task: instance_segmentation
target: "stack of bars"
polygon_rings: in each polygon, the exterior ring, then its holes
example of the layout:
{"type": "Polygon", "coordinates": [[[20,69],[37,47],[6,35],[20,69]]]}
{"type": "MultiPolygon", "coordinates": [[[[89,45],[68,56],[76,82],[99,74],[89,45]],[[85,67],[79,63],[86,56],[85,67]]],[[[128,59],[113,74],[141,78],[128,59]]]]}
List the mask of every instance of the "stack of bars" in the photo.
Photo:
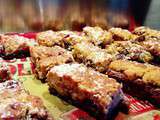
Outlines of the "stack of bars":
{"type": "MultiPolygon", "coordinates": [[[[18,52],[24,50],[23,48],[27,48],[27,54],[24,53],[22,56],[30,56],[35,66],[35,76],[43,82],[47,82],[51,93],[56,95],[87,111],[90,113],[96,113],[93,115],[99,119],[110,119],[121,109],[120,106],[125,102],[122,90],[127,93],[140,98],[144,100],[148,100],[156,106],[159,107],[160,101],[160,70],[159,66],[160,62],[160,32],[147,27],[138,27],[132,32],[119,28],[112,28],[108,30],[104,30],[99,27],[87,27],[89,26],[83,28],[82,32],[71,31],[67,30],[61,31],[47,31],[41,32],[36,35],[36,39],[33,44],[28,44],[29,39],[22,42],[15,40],[11,47],[4,34],[1,38],[1,53],[3,53],[2,58],[5,59],[12,57],[16,58],[19,57],[18,52]],[[13,52],[14,56],[11,56],[13,52]]],[[[15,38],[12,36],[6,36],[11,38],[15,38]]],[[[15,37],[16,40],[19,37],[15,37]]]]}

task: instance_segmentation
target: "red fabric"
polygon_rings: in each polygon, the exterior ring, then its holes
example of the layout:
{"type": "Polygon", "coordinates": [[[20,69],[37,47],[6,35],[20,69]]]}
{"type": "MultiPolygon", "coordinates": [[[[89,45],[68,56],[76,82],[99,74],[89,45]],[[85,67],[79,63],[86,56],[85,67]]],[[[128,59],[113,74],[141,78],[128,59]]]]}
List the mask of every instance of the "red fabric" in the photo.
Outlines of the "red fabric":
{"type": "Polygon", "coordinates": [[[133,31],[136,26],[137,26],[133,16],[130,16],[130,21],[129,30],[132,31],[133,31]]]}
{"type": "Polygon", "coordinates": [[[38,33],[32,32],[27,32],[29,33],[24,33],[18,35],[28,38],[36,38],[36,34],[38,33]]]}
{"type": "Polygon", "coordinates": [[[35,39],[36,38],[36,34],[38,33],[34,32],[23,33],[11,32],[12,33],[7,33],[4,35],[17,35],[22,36],[27,38],[31,38],[35,39]]]}

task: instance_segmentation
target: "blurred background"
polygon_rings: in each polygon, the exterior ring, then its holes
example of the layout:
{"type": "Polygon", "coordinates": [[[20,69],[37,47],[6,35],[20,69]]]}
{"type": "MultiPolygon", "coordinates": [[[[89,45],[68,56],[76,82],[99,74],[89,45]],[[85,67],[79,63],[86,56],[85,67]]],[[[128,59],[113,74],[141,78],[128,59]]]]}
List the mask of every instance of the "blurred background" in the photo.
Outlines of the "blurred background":
{"type": "Polygon", "coordinates": [[[80,31],[83,27],[87,25],[92,26],[99,26],[105,29],[112,27],[120,27],[125,28],[130,30],[135,29],[133,28],[137,26],[144,25],[149,26],[160,30],[160,12],[159,14],[160,8],[160,0],[0,0],[0,32],[21,32],[36,31],[49,30],[47,29],[58,30],[67,29],[80,31]]]}

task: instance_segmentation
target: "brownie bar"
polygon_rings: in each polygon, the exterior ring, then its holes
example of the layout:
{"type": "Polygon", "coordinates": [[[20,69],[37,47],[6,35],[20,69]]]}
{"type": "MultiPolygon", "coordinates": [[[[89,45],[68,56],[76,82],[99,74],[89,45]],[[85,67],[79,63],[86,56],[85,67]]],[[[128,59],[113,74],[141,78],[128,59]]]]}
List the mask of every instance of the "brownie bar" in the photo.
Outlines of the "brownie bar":
{"type": "Polygon", "coordinates": [[[111,43],[113,41],[112,36],[112,34],[111,33],[106,31],[99,27],[90,27],[88,26],[83,28],[83,32],[85,33],[87,37],[89,37],[88,41],[92,43],[97,46],[102,46],[103,47],[107,44],[111,43]]]}
{"type": "Polygon", "coordinates": [[[158,39],[160,39],[160,31],[152,29],[151,28],[142,26],[143,27],[139,27],[135,28],[135,31],[134,29],[133,34],[135,34],[141,36],[146,36],[158,39]]]}
{"type": "Polygon", "coordinates": [[[114,40],[117,41],[122,41],[133,40],[137,38],[138,36],[133,34],[127,30],[126,29],[118,28],[113,28],[109,29],[109,32],[111,32],[114,40]]]}
{"type": "Polygon", "coordinates": [[[155,105],[159,107],[160,101],[160,68],[152,65],[133,62],[125,60],[117,60],[110,63],[109,68],[106,74],[110,77],[114,78],[118,80],[123,83],[124,87],[123,86],[124,90],[125,91],[140,98],[148,100],[155,105]]]}
{"type": "Polygon", "coordinates": [[[140,38],[135,40],[135,44],[136,43],[142,46],[149,52],[153,55],[155,59],[154,60],[155,63],[160,63],[159,59],[160,57],[160,39],[155,38],[157,37],[145,36],[140,36],[140,38]]]}
{"type": "Polygon", "coordinates": [[[72,47],[78,43],[85,41],[89,41],[89,38],[84,35],[84,33],[77,32],[65,31],[67,30],[63,31],[59,31],[58,34],[62,35],[60,36],[66,36],[62,39],[61,44],[61,45],[64,49],[65,48],[69,50],[72,50],[72,47]]]}
{"type": "Polygon", "coordinates": [[[63,53],[62,54],[49,57],[45,58],[42,59],[37,62],[36,67],[36,73],[38,78],[42,80],[46,79],[46,76],[51,67],[65,63],[69,63],[74,62],[73,56],[72,56],[71,52],[67,51],[63,53]]]}
{"type": "Polygon", "coordinates": [[[135,43],[134,43],[130,41],[116,41],[111,44],[107,46],[106,47],[107,52],[110,54],[115,56],[117,60],[118,59],[125,59],[137,61],[142,62],[151,62],[153,59],[153,57],[150,52],[149,52],[145,49],[146,48],[140,45],[135,43]]]}
{"type": "Polygon", "coordinates": [[[73,55],[75,59],[76,60],[81,63],[83,62],[85,64],[90,67],[92,67],[99,71],[100,72],[104,72],[106,69],[108,65],[112,60],[113,59],[111,55],[107,53],[105,49],[102,49],[98,47],[93,45],[93,44],[86,42],[82,42],[77,44],[73,47],[73,55]]]}
{"type": "Polygon", "coordinates": [[[110,118],[111,116],[109,115],[113,114],[116,109],[116,108],[123,100],[123,94],[121,90],[122,86],[112,78],[108,78],[107,75],[102,74],[93,70],[93,69],[87,67],[81,64],[75,63],[71,64],[64,64],[57,66],[53,67],[48,73],[47,75],[47,79],[49,87],[50,90],[58,93],[61,97],[68,98],[75,103],[79,104],[81,107],[87,111],[91,112],[93,114],[98,117],[98,119],[110,118]]]}
{"type": "Polygon", "coordinates": [[[11,81],[5,81],[7,82],[0,83],[0,119],[5,120],[42,120],[53,120],[53,119],[50,115],[47,110],[44,106],[43,103],[39,97],[33,96],[27,93],[22,86],[20,82],[13,80],[9,80],[11,81]]]}
{"type": "Polygon", "coordinates": [[[153,38],[148,38],[148,39],[142,42],[139,43],[147,49],[145,50],[148,50],[150,52],[155,56],[160,56],[160,40],[152,39],[153,38]]]}
{"type": "Polygon", "coordinates": [[[60,45],[60,41],[64,38],[62,37],[66,37],[65,36],[57,34],[58,33],[51,30],[50,30],[48,31],[41,32],[36,35],[36,40],[39,44],[40,45],[51,47],[55,45],[60,45]]]}
{"type": "Polygon", "coordinates": [[[0,53],[0,58],[1,56],[4,60],[5,59],[21,58],[29,56],[29,46],[33,46],[38,44],[32,39],[29,39],[21,36],[15,35],[1,35],[0,41],[1,45],[0,50],[1,48],[0,53]]]}
{"type": "Polygon", "coordinates": [[[4,63],[0,63],[0,83],[6,81],[6,80],[10,80],[11,78],[11,76],[8,65],[4,63]]]}
{"type": "MultiPolygon", "coordinates": [[[[142,26],[143,27],[139,27],[137,28],[132,32],[135,34],[140,36],[136,39],[135,38],[135,42],[136,42],[144,47],[145,47],[145,49],[152,53],[155,58],[159,58],[160,56],[160,44],[159,46],[160,42],[160,31],[152,29],[151,28],[142,26]]],[[[160,59],[156,60],[153,62],[158,62],[159,64],[159,60],[160,59]]]]}
{"type": "Polygon", "coordinates": [[[41,59],[53,56],[56,56],[66,53],[66,50],[58,46],[51,47],[41,46],[32,46],[34,47],[30,47],[30,49],[31,61],[35,64],[41,59]]]}

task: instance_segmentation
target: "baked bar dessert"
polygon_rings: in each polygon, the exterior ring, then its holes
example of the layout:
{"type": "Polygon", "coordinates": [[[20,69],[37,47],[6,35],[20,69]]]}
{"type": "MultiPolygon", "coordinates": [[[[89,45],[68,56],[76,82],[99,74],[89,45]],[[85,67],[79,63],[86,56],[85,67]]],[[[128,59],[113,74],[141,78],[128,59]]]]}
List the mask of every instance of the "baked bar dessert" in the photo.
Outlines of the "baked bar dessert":
{"type": "Polygon", "coordinates": [[[60,45],[60,42],[63,38],[64,37],[66,36],[61,36],[58,34],[56,34],[58,33],[51,30],[50,30],[48,31],[41,32],[36,35],[36,40],[40,46],[41,45],[51,47],[55,45],[60,45]]]}
{"type": "Polygon", "coordinates": [[[65,48],[69,50],[72,50],[73,46],[77,44],[78,43],[85,41],[89,41],[89,38],[84,35],[84,33],[78,32],[73,32],[65,30],[66,31],[59,31],[58,34],[62,36],[66,36],[62,39],[61,44],[61,45],[64,49],[65,48]]]}
{"type": "Polygon", "coordinates": [[[103,47],[107,44],[111,43],[113,41],[112,36],[113,35],[109,32],[106,32],[108,31],[101,29],[103,28],[97,27],[92,27],[86,26],[88,27],[84,27],[83,30],[83,31],[88,38],[90,38],[87,40],[97,46],[102,46],[103,47]]]}
{"type": "Polygon", "coordinates": [[[98,47],[93,45],[93,44],[86,42],[82,42],[77,44],[73,47],[73,55],[76,61],[80,63],[83,63],[90,67],[92,67],[99,71],[100,72],[104,72],[106,69],[108,65],[112,60],[113,59],[111,55],[107,53],[105,49],[102,49],[98,47]]]}
{"type": "Polygon", "coordinates": [[[154,56],[155,59],[153,60],[153,64],[158,65],[160,62],[160,39],[156,38],[157,37],[145,36],[140,36],[140,38],[135,40],[134,43],[135,41],[135,43],[140,45],[144,48],[149,52],[153,55],[151,56],[154,56]]]}
{"type": "Polygon", "coordinates": [[[117,60],[118,59],[126,59],[135,61],[144,62],[151,62],[153,59],[153,57],[150,52],[149,52],[142,46],[137,44],[130,41],[116,41],[111,44],[107,46],[106,45],[106,49],[108,53],[115,56],[117,60]]]}
{"type": "Polygon", "coordinates": [[[39,97],[33,96],[27,93],[24,89],[19,81],[13,80],[9,80],[11,81],[5,81],[7,82],[0,83],[0,119],[3,120],[53,120],[46,108],[44,107],[43,103],[39,97]]]}
{"type": "Polygon", "coordinates": [[[160,56],[160,40],[152,39],[153,38],[148,38],[145,40],[140,42],[139,44],[146,48],[146,50],[147,50],[153,54],[155,56],[160,56]]]}
{"type": "Polygon", "coordinates": [[[11,78],[11,76],[8,65],[4,63],[0,63],[0,83],[6,81],[6,80],[10,80],[11,78]]]}
{"type": "MultiPolygon", "coordinates": [[[[65,52],[59,55],[57,55],[49,57],[44,58],[40,60],[36,63],[36,67],[35,71],[37,72],[35,72],[39,80],[40,78],[43,82],[44,80],[45,82],[46,76],[51,67],[62,64],[67,63],[75,62],[74,61],[73,57],[71,53],[72,52],[66,51],[65,52]]],[[[58,50],[57,52],[59,52],[58,50]]]]}
{"type": "Polygon", "coordinates": [[[34,47],[30,47],[30,51],[31,61],[35,64],[41,59],[53,56],[56,56],[66,53],[66,50],[58,46],[51,47],[41,46],[32,46],[34,47]]]}
{"type": "Polygon", "coordinates": [[[102,74],[93,70],[94,69],[88,68],[84,65],[82,64],[74,63],[72,64],[64,64],[57,66],[53,67],[48,73],[47,75],[47,79],[50,91],[55,94],[57,92],[59,96],[65,99],[66,100],[71,100],[73,104],[75,103],[85,110],[90,112],[94,115],[98,117],[99,119],[103,119],[106,118],[111,119],[111,114],[114,114],[115,111],[118,106],[119,105],[120,105],[123,100],[123,94],[121,90],[122,86],[112,78],[108,78],[107,75],[102,74]]]}
{"type": "Polygon", "coordinates": [[[135,31],[134,29],[133,34],[135,34],[141,36],[146,36],[154,38],[160,39],[160,31],[153,29],[152,29],[148,27],[143,26],[135,28],[135,31]]]}
{"type": "Polygon", "coordinates": [[[117,60],[110,63],[107,73],[108,76],[116,79],[123,83],[123,85],[124,91],[125,91],[140,98],[149,100],[150,102],[159,107],[160,103],[160,68],[152,65],[133,62],[125,60],[117,60]]]}
{"type": "Polygon", "coordinates": [[[151,28],[142,26],[143,27],[137,27],[133,32],[133,34],[139,35],[139,37],[134,41],[138,42],[138,43],[146,48],[146,50],[150,51],[155,57],[159,57],[160,55],[160,44],[159,46],[160,42],[160,31],[152,29],[151,28]]]}
{"type": "Polygon", "coordinates": [[[111,34],[112,32],[113,39],[116,41],[122,41],[133,40],[137,38],[138,36],[133,34],[127,30],[126,29],[118,28],[111,28],[108,30],[111,34]]]}
{"type": "Polygon", "coordinates": [[[2,57],[4,59],[20,58],[21,58],[29,56],[29,46],[33,46],[38,44],[34,41],[36,40],[26,38],[21,36],[15,35],[1,35],[0,37],[1,45],[0,50],[1,48],[0,53],[0,57],[2,57]]]}

